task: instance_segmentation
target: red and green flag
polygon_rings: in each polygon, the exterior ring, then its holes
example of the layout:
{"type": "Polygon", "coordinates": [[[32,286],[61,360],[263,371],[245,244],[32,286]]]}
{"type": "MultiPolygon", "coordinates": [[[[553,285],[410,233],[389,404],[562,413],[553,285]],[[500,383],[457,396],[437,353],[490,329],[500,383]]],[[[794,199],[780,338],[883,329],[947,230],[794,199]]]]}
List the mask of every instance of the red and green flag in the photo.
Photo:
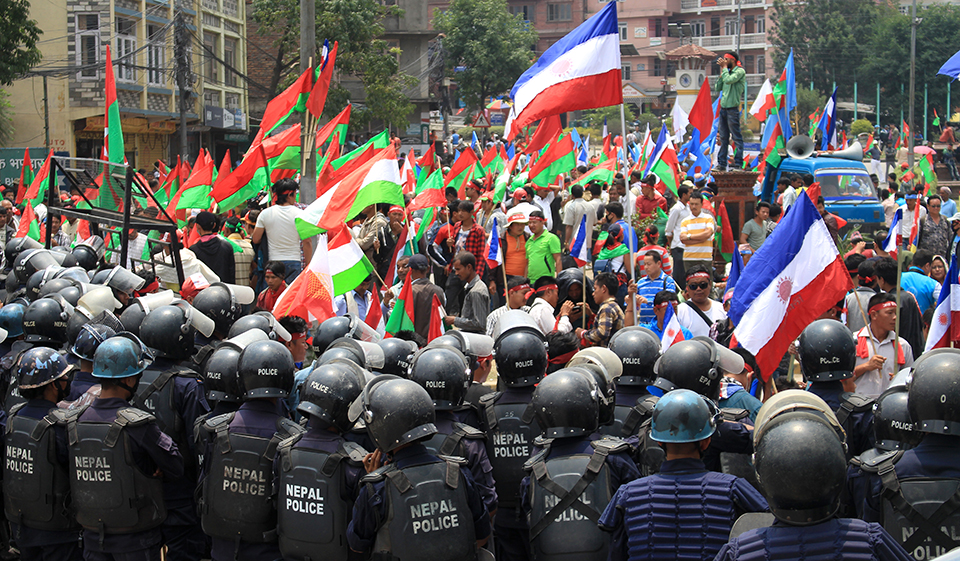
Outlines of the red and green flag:
{"type": "Polygon", "coordinates": [[[262,143],[264,153],[271,171],[270,180],[273,184],[281,179],[292,177],[300,171],[301,163],[301,124],[297,124],[280,133],[265,139],[262,143]]]}
{"type": "Polygon", "coordinates": [[[715,207],[719,207],[719,212],[717,212],[717,224],[718,226],[715,240],[718,248],[726,261],[731,262],[733,254],[736,249],[732,229],[724,201],[721,199],[716,202],[715,207]]]}
{"type": "Polygon", "coordinates": [[[15,237],[29,237],[37,241],[41,240],[38,220],[32,205],[28,199],[20,220],[19,227],[15,237]]]}
{"type": "Polygon", "coordinates": [[[928,188],[927,196],[930,196],[936,194],[937,180],[930,154],[925,154],[920,157],[917,165],[922,174],[924,181],[928,188]]]}
{"type": "MultiPolygon", "coordinates": [[[[108,44],[106,48],[105,81],[105,94],[106,100],[104,130],[104,141],[102,153],[102,159],[117,166],[121,166],[125,163],[124,147],[116,85],[110,48],[108,44]]],[[[113,170],[108,166],[104,174],[97,198],[93,203],[96,207],[114,210],[121,210],[122,204],[122,186],[117,178],[113,178],[113,170]]]]}
{"type": "Polygon", "coordinates": [[[15,203],[18,207],[22,202],[27,190],[33,182],[34,174],[32,168],[32,163],[29,154],[29,148],[25,148],[24,157],[19,180],[18,189],[15,203]]]}
{"type": "Polygon", "coordinates": [[[475,169],[475,164],[479,163],[475,153],[471,148],[466,148],[454,162],[450,170],[445,176],[444,187],[445,188],[451,185],[458,188],[465,182],[473,178],[473,173],[475,169]]]}
{"type": "Polygon", "coordinates": [[[935,108],[934,108],[933,112],[934,114],[934,118],[933,123],[932,121],[933,126],[940,126],[940,119],[935,108]]]}
{"type": "Polygon", "coordinates": [[[254,140],[254,145],[262,142],[265,137],[297,110],[303,111],[306,100],[310,93],[313,85],[313,69],[308,68],[300,75],[298,79],[280,94],[272,99],[268,103],[264,113],[258,133],[254,140]]]}
{"type": "MultiPolygon", "coordinates": [[[[185,184],[176,208],[177,210],[190,209],[200,209],[205,210],[211,207],[212,202],[210,194],[216,175],[215,164],[208,151],[201,149],[197,162],[185,184]]],[[[229,167],[229,149],[225,161],[229,167]]]]}
{"type": "MultiPolygon", "coordinates": [[[[343,166],[348,162],[364,153],[370,146],[376,150],[387,148],[390,144],[389,131],[385,129],[381,133],[375,136],[362,145],[347,154],[340,157],[333,161],[332,167],[336,170],[343,166]]],[[[341,139],[345,138],[341,135],[341,139]]]]}
{"type": "Polygon", "coordinates": [[[52,148],[44,163],[34,177],[24,195],[24,200],[28,202],[32,205],[35,205],[43,203],[49,184],[49,177],[51,164],[52,152],[52,148]]]}
{"type": "Polygon", "coordinates": [[[444,191],[442,172],[438,170],[430,174],[423,182],[418,193],[407,207],[407,213],[420,209],[437,207],[446,205],[447,202],[444,191]]]}
{"type": "Polygon", "coordinates": [[[401,331],[412,331],[415,329],[414,318],[414,300],[412,292],[412,283],[409,270],[408,272],[405,281],[385,327],[386,333],[392,336],[401,331]]]}
{"type": "Polygon", "coordinates": [[[529,174],[532,183],[538,186],[546,187],[555,182],[559,175],[568,172],[576,167],[576,159],[575,146],[571,134],[561,135],[557,141],[552,143],[531,167],[529,174]]]}
{"type": "Polygon", "coordinates": [[[480,162],[480,167],[482,168],[485,175],[495,175],[503,171],[507,160],[496,145],[490,146],[492,147],[487,148],[480,162]]]}
{"type": "Polygon", "coordinates": [[[612,184],[616,171],[616,160],[607,160],[594,167],[589,171],[578,178],[574,185],[585,185],[592,181],[597,181],[603,183],[612,184]]]}
{"type": "Polygon", "coordinates": [[[332,49],[328,49],[328,43],[325,39],[321,59],[322,63],[317,66],[315,83],[309,96],[305,104],[305,109],[317,118],[321,118],[328,92],[335,64],[338,46],[338,42],[335,41],[332,49]]]}
{"type": "Polygon", "coordinates": [[[255,196],[270,185],[269,169],[262,143],[252,153],[248,153],[234,171],[224,180],[216,184],[210,193],[211,198],[218,203],[221,210],[230,210],[244,203],[255,196]]]}
{"type": "Polygon", "coordinates": [[[348,104],[339,114],[317,131],[315,147],[320,150],[324,144],[336,134],[338,135],[340,147],[343,148],[346,140],[352,105],[348,104]]]}

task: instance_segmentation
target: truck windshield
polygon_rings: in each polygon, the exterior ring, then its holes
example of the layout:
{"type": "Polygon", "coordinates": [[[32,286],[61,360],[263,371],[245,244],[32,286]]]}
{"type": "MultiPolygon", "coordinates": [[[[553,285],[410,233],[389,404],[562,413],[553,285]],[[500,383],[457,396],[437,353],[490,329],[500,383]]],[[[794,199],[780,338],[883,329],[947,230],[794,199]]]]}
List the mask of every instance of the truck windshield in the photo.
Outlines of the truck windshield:
{"type": "Polygon", "coordinates": [[[822,195],[826,198],[837,197],[876,198],[877,195],[872,182],[867,174],[856,170],[823,170],[816,173],[816,179],[820,183],[822,195]]]}

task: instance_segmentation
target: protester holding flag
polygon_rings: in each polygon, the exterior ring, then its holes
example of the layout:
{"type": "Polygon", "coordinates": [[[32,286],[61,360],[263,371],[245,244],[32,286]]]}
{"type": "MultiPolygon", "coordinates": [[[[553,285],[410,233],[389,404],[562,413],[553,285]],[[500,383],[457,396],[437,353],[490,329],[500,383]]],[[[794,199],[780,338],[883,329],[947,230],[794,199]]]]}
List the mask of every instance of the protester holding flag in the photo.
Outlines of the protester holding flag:
{"type": "Polygon", "coordinates": [[[657,208],[666,213],[668,209],[666,200],[661,194],[657,192],[655,187],[659,180],[657,175],[650,173],[640,181],[641,196],[637,197],[635,210],[638,214],[640,219],[646,219],[657,214],[657,208]]]}
{"type": "Polygon", "coordinates": [[[853,373],[853,378],[856,383],[856,392],[867,397],[876,398],[888,388],[892,379],[901,369],[911,367],[914,361],[912,346],[903,338],[897,336],[896,331],[897,303],[894,293],[879,293],[870,299],[868,309],[870,323],[856,333],[856,366],[853,373]]]}
{"type": "Polygon", "coordinates": [[[309,239],[301,240],[294,221],[304,212],[295,204],[299,185],[291,179],[283,179],[273,184],[272,189],[275,199],[274,204],[260,212],[256,220],[256,225],[251,237],[252,244],[260,244],[262,236],[267,235],[267,255],[270,260],[282,261],[286,269],[286,281],[289,285],[302,270],[301,252],[304,261],[308,263],[312,260],[312,246],[309,239]]]}
{"type": "Polygon", "coordinates": [[[746,86],[746,73],[741,64],[738,55],[734,52],[728,52],[716,61],[720,68],[720,74],[716,84],[716,91],[722,93],[720,105],[718,133],[719,148],[717,170],[726,172],[728,164],[728,148],[730,144],[730,137],[733,136],[734,148],[734,155],[731,169],[740,169],[743,164],[743,141],[740,126],[740,105],[744,99],[744,90],[746,86]]]}

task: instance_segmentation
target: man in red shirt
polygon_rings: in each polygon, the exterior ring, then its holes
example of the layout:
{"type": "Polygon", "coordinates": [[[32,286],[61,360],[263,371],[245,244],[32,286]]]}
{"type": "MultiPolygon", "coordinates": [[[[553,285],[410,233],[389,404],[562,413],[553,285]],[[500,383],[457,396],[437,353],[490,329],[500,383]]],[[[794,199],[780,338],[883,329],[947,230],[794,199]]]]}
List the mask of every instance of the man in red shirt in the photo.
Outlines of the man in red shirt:
{"type": "Polygon", "coordinates": [[[640,219],[645,219],[655,214],[658,207],[667,213],[667,203],[665,198],[656,191],[655,186],[658,180],[657,176],[651,173],[641,180],[641,196],[637,197],[636,208],[640,219]]]}
{"type": "Polygon", "coordinates": [[[270,261],[265,264],[264,279],[266,283],[266,289],[261,292],[256,301],[256,306],[261,309],[267,311],[272,311],[279,297],[287,287],[287,285],[284,280],[285,276],[285,265],[280,261],[270,261]]]}

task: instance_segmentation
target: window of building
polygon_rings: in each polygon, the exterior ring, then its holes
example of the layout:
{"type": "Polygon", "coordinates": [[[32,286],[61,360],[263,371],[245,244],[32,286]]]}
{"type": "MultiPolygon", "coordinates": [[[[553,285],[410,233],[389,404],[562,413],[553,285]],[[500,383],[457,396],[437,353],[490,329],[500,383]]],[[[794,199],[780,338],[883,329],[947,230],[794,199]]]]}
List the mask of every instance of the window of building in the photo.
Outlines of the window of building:
{"type": "Polygon", "coordinates": [[[136,66],[135,53],[137,46],[136,30],[137,24],[136,20],[118,17],[116,19],[116,43],[115,52],[116,80],[123,82],[136,82],[136,77],[135,64],[136,66]]]}
{"type": "Polygon", "coordinates": [[[229,110],[234,111],[241,109],[240,104],[240,94],[226,92],[224,95],[225,99],[224,107],[229,110]]]}
{"type": "Polygon", "coordinates": [[[663,74],[662,61],[658,58],[654,58],[653,63],[653,76],[662,76],[663,74]]]}
{"type": "Polygon", "coordinates": [[[80,68],[77,78],[81,80],[97,79],[99,75],[100,55],[100,16],[96,13],[76,13],[75,18],[76,40],[76,63],[80,68]]]}
{"type": "Polygon", "coordinates": [[[547,4],[547,22],[558,21],[568,21],[572,19],[571,11],[572,9],[572,4],[547,4]]]}
{"type": "Polygon", "coordinates": [[[217,82],[219,78],[218,70],[219,66],[219,62],[214,59],[214,55],[218,54],[217,35],[209,33],[203,33],[204,48],[205,47],[203,55],[204,61],[204,77],[213,82],[217,82]]]}
{"type": "Polygon", "coordinates": [[[757,55],[757,73],[762,74],[766,73],[765,62],[765,55],[757,55]]]}
{"type": "Polygon", "coordinates": [[[736,17],[731,17],[729,18],[725,18],[724,25],[724,35],[737,35],[737,27],[738,23],[736,17]]]}
{"type": "Polygon", "coordinates": [[[216,91],[205,91],[203,95],[204,103],[205,106],[211,106],[220,107],[220,92],[216,91]]]}
{"type": "Polygon", "coordinates": [[[631,67],[629,64],[625,64],[621,66],[622,72],[622,80],[630,80],[631,78],[631,67]]]}
{"type": "Polygon", "coordinates": [[[238,17],[238,0],[223,0],[223,13],[231,17],[238,17]]]}
{"type": "Polygon", "coordinates": [[[765,16],[756,16],[756,26],[755,24],[756,33],[765,33],[765,16]]]}
{"type": "Polygon", "coordinates": [[[663,27],[662,20],[658,18],[654,20],[654,32],[653,37],[663,37],[663,27]]]}
{"type": "Polygon", "coordinates": [[[704,20],[699,20],[690,22],[691,28],[691,35],[694,37],[702,37],[706,35],[706,24],[704,20]]]}
{"type": "Polygon", "coordinates": [[[237,68],[237,40],[230,38],[224,38],[224,48],[223,59],[227,67],[224,72],[225,76],[225,85],[236,87],[238,80],[238,75],[234,72],[230,70],[230,67],[237,68]]]}
{"type": "Polygon", "coordinates": [[[509,5],[509,11],[511,15],[520,15],[522,19],[528,22],[534,22],[534,5],[509,5]]]}
{"type": "Polygon", "coordinates": [[[618,23],[620,41],[628,41],[628,28],[625,22],[618,23]]]}
{"type": "Polygon", "coordinates": [[[164,74],[166,37],[163,26],[156,24],[148,24],[147,31],[149,44],[147,50],[147,67],[148,83],[152,85],[163,86],[166,82],[164,74]]]}
{"type": "Polygon", "coordinates": [[[754,63],[755,59],[754,55],[744,55],[743,65],[746,73],[750,74],[754,74],[754,63]]]}

